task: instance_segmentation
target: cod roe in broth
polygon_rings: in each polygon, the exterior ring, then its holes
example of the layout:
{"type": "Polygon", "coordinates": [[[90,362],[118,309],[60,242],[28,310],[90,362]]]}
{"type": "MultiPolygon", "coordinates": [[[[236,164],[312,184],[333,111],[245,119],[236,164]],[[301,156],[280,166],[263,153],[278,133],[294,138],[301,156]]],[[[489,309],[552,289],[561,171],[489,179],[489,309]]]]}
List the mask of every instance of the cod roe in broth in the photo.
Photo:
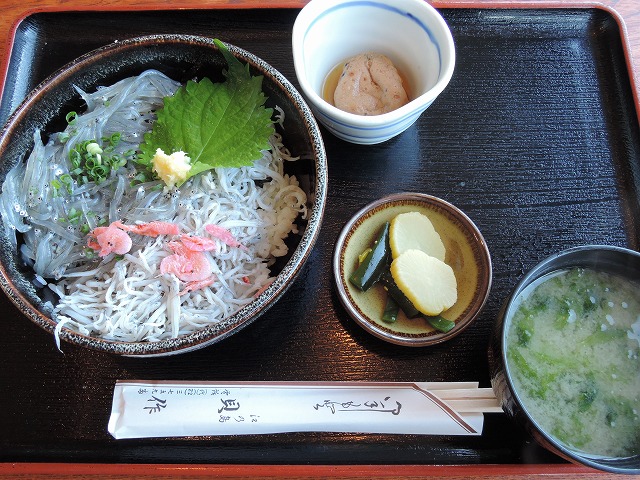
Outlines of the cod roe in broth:
{"type": "Polygon", "coordinates": [[[387,56],[376,53],[364,53],[348,59],[335,67],[326,77],[322,94],[324,99],[341,110],[360,115],[378,115],[392,111],[408,103],[409,99],[407,83],[403,76],[387,56]]]}

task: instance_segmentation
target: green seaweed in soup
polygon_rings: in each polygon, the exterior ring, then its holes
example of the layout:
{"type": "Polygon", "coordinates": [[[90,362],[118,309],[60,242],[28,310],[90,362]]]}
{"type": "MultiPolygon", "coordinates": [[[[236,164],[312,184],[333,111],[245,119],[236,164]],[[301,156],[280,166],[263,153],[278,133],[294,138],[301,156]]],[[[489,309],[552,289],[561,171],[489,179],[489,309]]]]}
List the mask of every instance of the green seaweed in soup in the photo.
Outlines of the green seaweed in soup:
{"type": "Polygon", "coordinates": [[[528,287],[517,299],[518,303],[507,334],[507,361],[515,388],[525,408],[546,432],[568,447],[588,454],[619,457],[640,454],[640,285],[606,273],[577,268],[553,273],[528,287]]]}

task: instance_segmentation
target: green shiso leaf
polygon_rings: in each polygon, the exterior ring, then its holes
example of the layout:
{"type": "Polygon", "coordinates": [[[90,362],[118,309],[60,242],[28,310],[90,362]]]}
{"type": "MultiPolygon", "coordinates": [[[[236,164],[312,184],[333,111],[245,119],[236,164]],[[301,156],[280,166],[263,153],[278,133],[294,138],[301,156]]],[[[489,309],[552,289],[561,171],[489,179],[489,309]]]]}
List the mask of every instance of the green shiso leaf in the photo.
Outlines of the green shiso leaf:
{"type": "Polygon", "coordinates": [[[146,134],[140,148],[139,162],[151,169],[153,157],[159,147],[167,154],[183,150],[191,159],[190,177],[207,170],[219,167],[239,167],[252,165],[254,161],[262,157],[262,151],[270,149],[269,138],[274,131],[272,119],[273,110],[264,106],[266,98],[262,90],[262,76],[251,76],[249,67],[233,56],[222,42],[216,39],[214,41],[227,61],[228,68],[224,73],[226,80],[221,83],[214,83],[207,77],[198,82],[189,81],[172,96],[165,98],[163,108],[157,112],[157,118],[152,130],[146,134]]]}

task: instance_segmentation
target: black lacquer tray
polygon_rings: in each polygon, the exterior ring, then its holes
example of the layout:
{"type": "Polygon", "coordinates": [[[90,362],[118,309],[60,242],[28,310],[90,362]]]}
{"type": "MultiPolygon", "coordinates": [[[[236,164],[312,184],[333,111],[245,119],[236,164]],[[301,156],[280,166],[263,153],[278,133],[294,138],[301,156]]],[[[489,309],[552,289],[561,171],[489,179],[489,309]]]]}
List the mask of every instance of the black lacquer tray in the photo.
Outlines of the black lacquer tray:
{"type": "MultiPolygon", "coordinates": [[[[63,344],[64,354],[57,351],[52,337],[23,317],[3,294],[0,298],[2,325],[0,341],[0,462],[335,464],[550,464],[565,462],[535,444],[529,436],[502,414],[487,414],[483,436],[463,437],[295,433],[279,435],[116,441],[106,432],[114,384],[117,379],[244,381],[306,380],[477,381],[488,387],[487,345],[497,312],[513,286],[530,266],[557,250],[584,244],[606,244],[640,248],[640,132],[617,22],[607,12],[595,9],[503,10],[447,9],[442,12],[452,29],[457,49],[457,67],[451,84],[414,126],[398,137],[378,146],[354,146],[324,133],[329,165],[329,197],[321,233],[311,258],[292,288],[266,315],[233,337],[205,349],[173,357],[149,359],[115,357],[63,344]],[[466,332],[444,344],[422,348],[397,347],[371,336],[353,322],[339,303],[332,281],[331,258],[339,230],[358,209],[381,196],[400,191],[423,192],[443,198],[465,211],[481,229],[492,253],[494,273],[493,290],[480,318],[466,332]]],[[[296,85],[291,52],[291,29],[298,10],[281,9],[34,14],[22,21],[17,30],[0,110],[2,123],[30,90],[61,65],[88,51],[113,41],[145,34],[169,32],[213,36],[243,48],[271,63],[296,85]]]]}

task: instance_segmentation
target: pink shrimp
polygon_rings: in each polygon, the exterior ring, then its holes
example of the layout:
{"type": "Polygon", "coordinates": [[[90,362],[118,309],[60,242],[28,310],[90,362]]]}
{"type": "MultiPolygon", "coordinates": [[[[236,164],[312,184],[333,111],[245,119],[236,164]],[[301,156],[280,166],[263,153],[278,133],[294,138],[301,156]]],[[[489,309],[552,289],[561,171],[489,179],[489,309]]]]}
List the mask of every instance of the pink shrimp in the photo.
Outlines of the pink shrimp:
{"type": "Polygon", "coordinates": [[[246,249],[246,247],[236,240],[233,236],[230,231],[224,228],[217,225],[211,224],[205,225],[205,230],[209,233],[215,238],[221,241],[231,247],[238,247],[242,249],[246,249]]]}
{"type": "Polygon", "coordinates": [[[145,236],[156,237],[160,235],[175,235],[179,234],[179,225],[172,223],[159,221],[155,221],[141,224],[127,225],[123,224],[119,221],[113,223],[123,230],[145,236]]]}
{"type": "Polygon", "coordinates": [[[193,291],[205,288],[211,285],[215,282],[217,278],[215,275],[211,275],[210,277],[204,280],[198,281],[193,281],[188,283],[183,290],[179,292],[179,296],[181,296],[192,291],[193,291]]]}
{"type": "Polygon", "coordinates": [[[169,246],[175,253],[162,259],[160,266],[160,270],[162,274],[170,273],[174,275],[184,282],[198,282],[207,279],[211,274],[211,266],[207,257],[203,252],[190,250],[183,244],[179,242],[169,242],[169,246]]]}
{"type": "Polygon", "coordinates": [[[132,241],[128,234],[119,228],[116,224],[112,224],[107,227],[96,227],[89,233],[88,238],[87,245],[91,248],[97,251],[99,256],[104,257],[111,253],[122,255],[128,252],[132,246],[132,241]]]}
{"type": "Polygon", "coordinates": [[[194,251],[218,251],[218,244],[210,239],[198,236],[181,235],[180,239],[183,244],[188,248],[194,251]]]}

